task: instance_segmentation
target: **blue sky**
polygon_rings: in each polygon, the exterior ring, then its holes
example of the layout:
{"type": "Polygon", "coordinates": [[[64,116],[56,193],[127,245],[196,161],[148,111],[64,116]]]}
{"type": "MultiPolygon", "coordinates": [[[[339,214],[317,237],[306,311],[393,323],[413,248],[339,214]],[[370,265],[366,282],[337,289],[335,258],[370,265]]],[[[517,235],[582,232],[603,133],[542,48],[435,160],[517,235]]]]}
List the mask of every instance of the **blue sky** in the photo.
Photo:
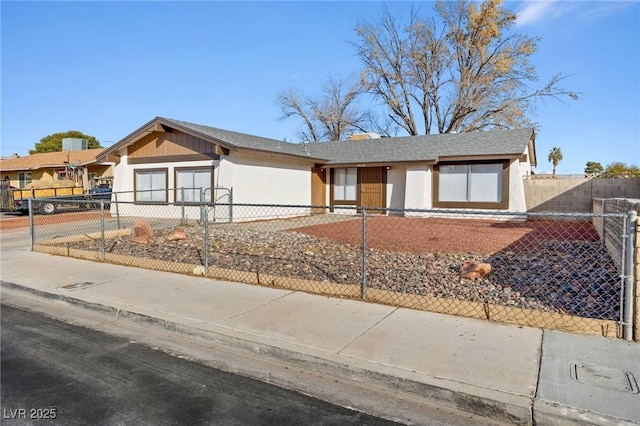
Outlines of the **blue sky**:
{"type": "MultiPolygon", "coordinates": [[[[317,94],[328,75],[340,78],[358,76],[360,64],[349,41],[356,41],[354,28],[359,18],[374,19],[382,10],[383,2],[59,2],[1,1],[1,156],[26,155],[44,135],[74,129],[95,136],[107,147],[158,115],[276,139],[295,140],[299,122],[294,120],[279,121],[280,111],[274,100],[280,91],[293,86],[308,94],[317,94]]],[[[578,101],[540,103],[532,119],[540,125],[537,141],[538,173],[552,170],[545,158],[553,145],[561,148],[564,156],[557,173],[582,173],[586,161],[640,163],[640,2],[584,1],[506,2],[520,17],[515,30],[541,39],[538,51],[531,59],[540,77],[540,85],[558,72],[569,76],[561,86],[581,94],[578,101]]],[[[390,2],[389,8],[408,13],[411,3],[390,2]]],[[[433,3],[418,3],[424,16],[432,14],[433,3]]]]}

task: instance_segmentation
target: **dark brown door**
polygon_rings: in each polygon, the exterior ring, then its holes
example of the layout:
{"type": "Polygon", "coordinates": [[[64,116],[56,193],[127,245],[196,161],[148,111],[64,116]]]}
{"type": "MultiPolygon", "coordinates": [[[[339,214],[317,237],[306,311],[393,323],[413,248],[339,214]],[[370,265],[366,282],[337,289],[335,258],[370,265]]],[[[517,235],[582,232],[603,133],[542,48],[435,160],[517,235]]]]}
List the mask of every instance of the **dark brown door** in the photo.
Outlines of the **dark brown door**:
{"type": "MultiPolygon", "coordinates": [[[[359,207],[376,208],[386,208],[386,167],[364,167],[360,169],[360,203],[359,207]]],[[[368,213],[377,214],[385,214],[384,210],[373,210],[368,213]]]]}
{"type": "MultiPolygon", "coordinates": [[[[312,168],[311,179],[311,201],[312,205],[317,206],[326,206],[326,170],[318,168],[312,168]]],[[[320,214],[325,213],[325,208],[316,208],[312,210],[311,214],[320,214]]]]}

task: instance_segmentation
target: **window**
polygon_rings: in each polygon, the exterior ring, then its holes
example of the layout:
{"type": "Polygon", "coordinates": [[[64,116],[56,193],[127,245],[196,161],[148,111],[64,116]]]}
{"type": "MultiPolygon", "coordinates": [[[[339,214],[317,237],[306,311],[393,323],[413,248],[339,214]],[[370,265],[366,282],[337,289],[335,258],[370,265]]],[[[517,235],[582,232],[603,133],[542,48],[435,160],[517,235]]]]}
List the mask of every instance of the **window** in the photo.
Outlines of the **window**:
{"type": "Polygon", "coordinates": [[[135,196],[136,202],[149,203],[167,203],[167,169],[150,169],[148,170],[135,170],[135,196]]]}
{"type": "Polygon", "coordinates": [[[333,199],[336,201],[356,201],[357,197],[357,168],[338,168],[334,170],[333,195],[333,199]]]}
{"type": "Polygon", "coordinates": [[[448,166],[440,166],[439,197],[439,201],[468,201],[468,170],[469,166],[465,165],[452,165],[448,166]]]}
{"type": "Polygon", "coordinates": [[[212,179],[212,170],[209,166],[204,168],[186,169],[176,169],[175,176],[176,187],[175,202],[195,203],[199,203],[201,190],[210,189],[204,192],[204,202],[211,202],[213,182],[212,179]]]}
{"type": "Polygon", "coordinates": [[[508,174],[505,162],[493,163],[449,164],[434,167],[434,206],[439,207],[508,208],[508,174]]]}
{"type": "Polygon", "coordinates": [[[19,172],[18,174],[19,188],[23,188],[28,185],[32,183],[32,173],[30,172],[19,172]]]}

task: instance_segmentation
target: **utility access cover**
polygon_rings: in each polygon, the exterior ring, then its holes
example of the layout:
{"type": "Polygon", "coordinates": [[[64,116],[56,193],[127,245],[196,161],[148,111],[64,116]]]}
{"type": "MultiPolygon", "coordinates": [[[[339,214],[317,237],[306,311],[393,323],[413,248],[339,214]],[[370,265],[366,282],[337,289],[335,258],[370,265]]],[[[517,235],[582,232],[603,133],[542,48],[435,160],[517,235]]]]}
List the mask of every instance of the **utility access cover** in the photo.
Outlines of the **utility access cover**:
{"type": "Polygon", "coordinates": [[[570,372],[572,379],[580,383],[616,391],[636,394],[639,392],[637,383],[633,374],[622,370],[615,369],[579,363],[571,363],[570,372]]]}
{"type": "Polygon", "coordinates": [[[89,282],[82,282],[78,283],[72,284],[57,288],[56,290],[66,290],[70,291],[83,289],[95,285],[95,283],[89,282]]]}

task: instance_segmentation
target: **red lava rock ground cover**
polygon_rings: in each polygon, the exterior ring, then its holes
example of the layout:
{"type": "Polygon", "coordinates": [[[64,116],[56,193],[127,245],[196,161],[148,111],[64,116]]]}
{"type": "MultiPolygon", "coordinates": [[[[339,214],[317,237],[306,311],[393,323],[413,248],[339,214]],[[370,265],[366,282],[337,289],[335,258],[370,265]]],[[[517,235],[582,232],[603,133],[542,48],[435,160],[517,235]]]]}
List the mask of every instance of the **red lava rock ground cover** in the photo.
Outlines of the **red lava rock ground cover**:
{"type": "MultiPolygon", "coordinates": [[[[545,241],[597,241],[599,237],[591,222],[544,221],[501,221],[477,219],[424,218],[390,217],[371,217],[367,219],[367,247],[398,252],[415,253],[474,253],[490,255],[503,251],[517,251],[545,241]]],[[[329,225],[319,225],[297,228],[296,231],[310,235],[348,244],[360,244],[362,229],[362,220],[356,220],[333,223],[329,225]]]]}

